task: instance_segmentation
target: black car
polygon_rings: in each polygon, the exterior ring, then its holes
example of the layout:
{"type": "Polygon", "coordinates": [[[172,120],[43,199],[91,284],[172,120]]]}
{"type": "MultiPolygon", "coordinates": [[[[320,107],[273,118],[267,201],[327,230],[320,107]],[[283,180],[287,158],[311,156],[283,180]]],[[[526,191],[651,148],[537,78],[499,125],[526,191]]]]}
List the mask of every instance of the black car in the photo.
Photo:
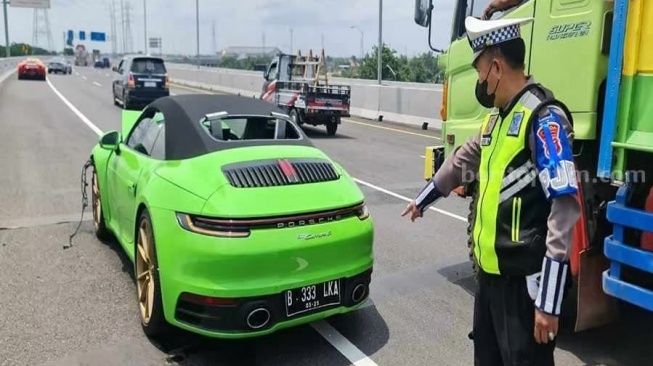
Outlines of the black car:
{"type": "Polygon", "coordinates": [[[49,74],[56,73],[67,74],[71,74],[72,72],[72,67],[70,63],[65,59],[61,58],[56,58],[51,60],[48,64],[48,72],[49,74]]]}
{"type": "Polygon", "coordinates": [[[113,81],[113,99],[115,105],[122,105],[124,109],[129,109],[133,106],[144,106],[161,97],[169,96],[169,81],[167,75],[167,71],[163,59],[158,57],[134,55],[129,55],[122,58],[117,66],[111,69],[118,74],[113,81]]]}

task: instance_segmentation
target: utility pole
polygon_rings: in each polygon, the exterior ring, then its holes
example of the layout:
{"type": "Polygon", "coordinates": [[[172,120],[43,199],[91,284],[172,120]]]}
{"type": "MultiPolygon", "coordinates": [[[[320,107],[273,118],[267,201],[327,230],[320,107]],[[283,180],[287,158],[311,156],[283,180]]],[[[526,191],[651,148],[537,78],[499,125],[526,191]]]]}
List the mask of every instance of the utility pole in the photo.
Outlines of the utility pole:
{"type": "Polygon", "coordinates": [[[324,35],[322,32],[321,37],[321,47],[323,51],[324,49],[324,35]]]}
{"type": "Polygon", "coordinates": [[[199,70],[200,66],[200,44],[199,23],[199,0],[196,0],[196,49],[197,67],[199,70]]]}
{"type": "Polygon", "coordinates": [[[147,55],[148,53],[148,47],[147,28],[147,5],[146,7],[147,0],[143,0],[144,21],[144,54],[147,55]]]}
{"type": "Polygon", "coordinates": [[[264,31],[262,34],[262,55],[265,56],[266,54],[266,35],[264,31]]]}
{"type": "Polygon", "coordinates": [[[290,54],[293,54],[293,30],[294,29],[290,28],[290,54]]]}
{"type": "Polygon", "coordinates": [[[379,28],[379,32],[378,36],[379,38],[378,43],[378,47],[377,54],[378,52],[377,78],[378,84],[382,86],[382,53],[383,49],[382,28],[382,16],[383,0],[379,0],[379,25],[378,23],[379,28]]]}
{"type": "Polygon", "coordinates": [[[213,20],[212,23],[212,46],[213,54],[217,54],[217,48],[216,33],[216,29],[215,20],[213,20]]]}
{"type": "Polygon", "coordinates": [[[111,33],[112,54],[113,55],[111,56],[116,57],[117,49],[117,38],[116,15],[116,4],[115,0],[112,0],[110,5],[110,11],[111,33]]]}
{"type": "Polygon", "coordinates": [[[133,52],[134,47],[133,46],[133,41],[131,29],[131,12],[132,10],[131,3],[129,0],[126,2],[125,25],[125,36],[127,52],[129,53],[133,52]]]}
{"type": "Polygon", "coordinates": [[[5,55],[7,57],[11,57],[9,40],[8,23],[8,12],[7,5],[8,7],[8,2],[7,0],[3,0],[4,21],[5,41],[5,55]]]}
{"type": "Polygon", "coordinates": [[[357,29],[360,33],[361,34],[360,41],[360,58],[359,62],[363,62],[362,61],[364,57],[364,33],[362,29],[360,27],[356,26],[351,26],[351,29],[357,29]]]}

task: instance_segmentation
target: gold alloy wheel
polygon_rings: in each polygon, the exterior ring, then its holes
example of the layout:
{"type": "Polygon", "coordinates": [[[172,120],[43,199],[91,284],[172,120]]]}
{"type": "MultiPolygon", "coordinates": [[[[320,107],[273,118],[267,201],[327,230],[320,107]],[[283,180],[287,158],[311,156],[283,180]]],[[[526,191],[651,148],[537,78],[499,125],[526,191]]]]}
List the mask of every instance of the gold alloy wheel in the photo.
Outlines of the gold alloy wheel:
{"type": "Polygon", "coordinates": [[[97,175],[94,169],[92,179],[93,180],[92,184],[93,198],[92,198],[94,226],[96,231],[99,230],[102,210],[101,205],[101,200],[97,175]]]}
{"type": "Polygon", "coordinates": [[[139,226],[137,243],[136,264],[136,270],[137,290],[140,314],[142,322],[145,324],[149,323],[152,312],[154,300],[154,282],[153,273],[154,267],[152,263],[153,253],[152,243],[150,239],[151,228],[149,224],[148,220],[142,220],[139,226]]]}

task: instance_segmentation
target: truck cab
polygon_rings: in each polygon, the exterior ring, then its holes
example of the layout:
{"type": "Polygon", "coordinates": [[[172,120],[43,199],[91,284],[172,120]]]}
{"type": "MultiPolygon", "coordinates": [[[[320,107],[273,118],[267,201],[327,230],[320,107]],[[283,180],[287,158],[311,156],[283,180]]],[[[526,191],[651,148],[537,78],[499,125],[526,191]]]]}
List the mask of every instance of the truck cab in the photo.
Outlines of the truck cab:
{"type": "MultiPolygon", "coordinates": [[[[525,72],[549,89],[568,106],[572,114],[575,135],[573,148],[579,183],[578,199],[583,206],[580,220],[576,224],[570,259],[577,306],[572,311],[575,316],[575,330],[579,331],[608,323],[616,318],[616,300],[622,300],[653,312],[653,178],[653,121],[650,101],[653,97],[653,49],[647,46],[653,34],[653,2],[644,0],[589,0],[580,2],[565,0],[523,0],[513,7],[491,15],[491,19],[532,17],[534,21],[520,27],[526,46],[525,72]]],[[[424,178],[430,179],[447,156],[468,139],[479,132],[480,123],[488,111],[474,99],[474,89],[478,76],[471,64],[472,51],[466,36],[464,21],[467,16],[480,17],[490,0],[457,0],[453,15],[450,43],[439,60],[446,66],[441,109],[443,147],[426,147],[424,178]]],[[[431,15],[434,10],[432,0],[415,0],[415,21],[418,25],[429,29],[429,47],[436,50],[431,44],[431,15]]],[[[458,190],[460,195],[471,198],[470,209],[474,209],[476,189],[474,182],[458,190]]]]}

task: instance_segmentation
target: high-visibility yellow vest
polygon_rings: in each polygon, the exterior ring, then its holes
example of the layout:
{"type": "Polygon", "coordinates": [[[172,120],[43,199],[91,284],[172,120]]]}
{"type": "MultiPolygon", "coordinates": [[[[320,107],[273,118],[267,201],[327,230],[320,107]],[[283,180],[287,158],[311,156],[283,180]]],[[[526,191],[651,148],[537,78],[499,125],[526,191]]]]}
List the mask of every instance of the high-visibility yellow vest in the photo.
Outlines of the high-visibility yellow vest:
{"type": "Polygon", "coordinates": [[[553,99],[549,91],[536,84],[531,84],[524,89],[512,108],[503,118],[496,108],[487,115],[481,126],[481,155],[478,178],[478,199],[474,216],[473,231],[474,254],[478,265],[484,272],[492,274],[521,275],[528,275],[541,271],[542,259],[546,252],[547,220],[552,206],[546,198],[538,177],[538,173],[529,146],[529,134],[537,120],[537,112],[547,105],[554,103],[567,111],[563,104],[553,99]],[[546,98],[540,98],[531,91],[535,86],[544,91],[546,98]]]}

